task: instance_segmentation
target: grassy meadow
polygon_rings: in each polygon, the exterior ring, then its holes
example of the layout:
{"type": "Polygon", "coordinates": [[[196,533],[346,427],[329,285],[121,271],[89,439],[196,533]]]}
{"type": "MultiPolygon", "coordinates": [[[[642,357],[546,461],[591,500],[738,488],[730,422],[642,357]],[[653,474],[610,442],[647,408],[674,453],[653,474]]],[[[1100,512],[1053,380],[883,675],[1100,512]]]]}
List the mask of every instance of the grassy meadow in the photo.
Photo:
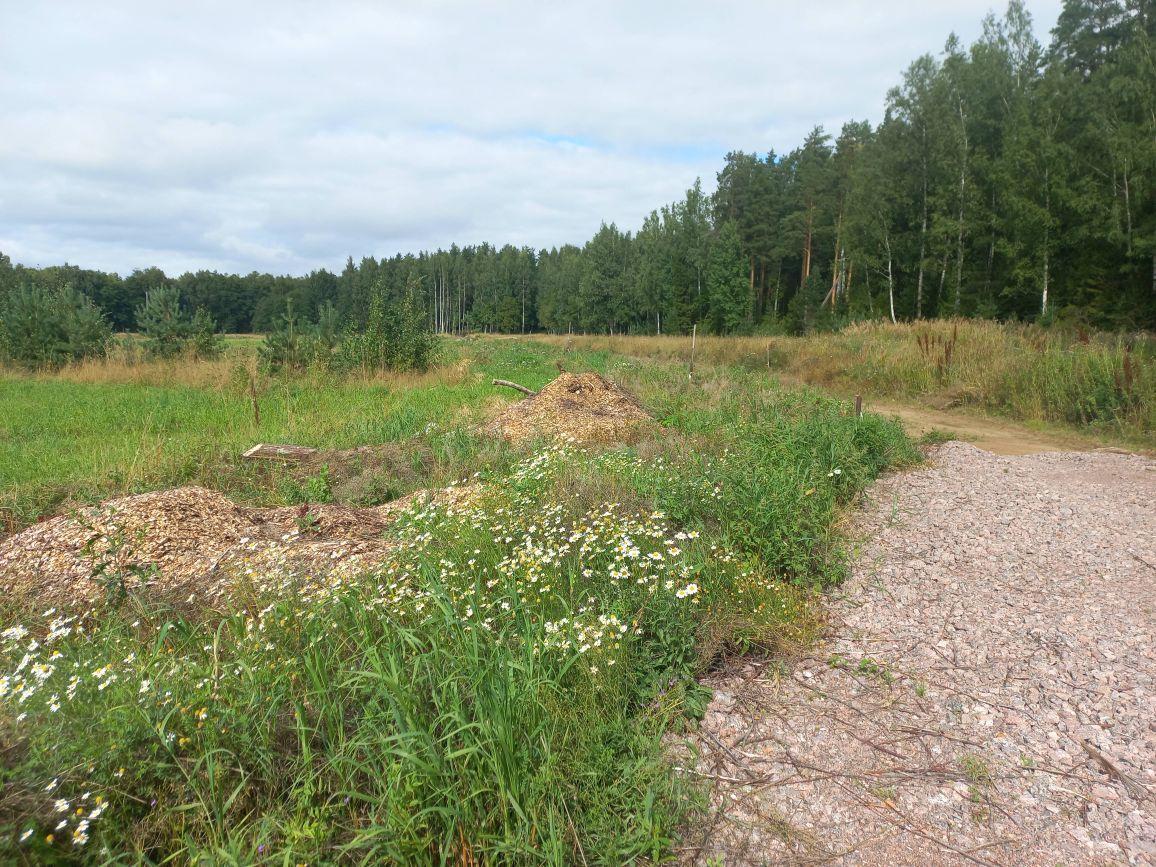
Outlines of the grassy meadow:
{"type": "Polygon", "coordinates": [[[740,364],[704,363],[692,383],[678,364],[516,340],[460,340],[441,347],[441,363],[427,374],[331,380],[314,376],[255,381],[248,344],[237,342],[223,361],[191,364],[132,363],[115,359],[38,375],[3,373],[0,399],[4,429],[0,482],[10,526],[21,527],[43,512],[128,491],[197,481],[249,502],[291,502],[329,497],[327,487],[245,467],[237,455],[258,440],[338,447],[394,441],[408,469],[392,495],[469,477],[477,494],[452,506],[417,500],[396,527],[396,557],[382,569],[339,584],[302,583],[295,592],[263,590],[259,580],[224,610],[179,611],[134,595],[85,610],[3,610],[0,639],[0,858],[8,862],[291,864],[303,863],[606,863],[667,859],[701,798],[701,782],[670,767],[662,739],[693,721],[706,702],[695,678],[729,653],[782,653],[814,634],[814,589],[841,579],[847,558],[839,521],[864,486],[882,470],[919,458],[897,424],[870,414],[856,420],[846,405],[807,388],[785,388],[740,364]],[[629,447],[596,450],[543,441],[517,450],[476,433],[478,421],[512,397],[488,384],[495,375],[538,387],[556,375],[559,358],[569,370],[602,371],[637,394],[663,425],[662,433],[629,447]]]}
{"type": "MultiPolygon", "coordinates": [[[[0,372],[0,518],[12,529],[77,503],[87,503],[120,493],[137,492],[188,483],[206,484],[253,503],[281,504],[299,501],[303,492],[275,471],[242,464],[238,455],[256,442],[283,442],[338,449],[393,441],[422,450],[408,456],[424,468],[410,487],[448,482],[492,446],[469,435],[469,420],[497,398],[485,377],[485,353],[473,356],[475,369],[458,360],[456,346],[446,345],[442,364],[426,374],[383,374],[358,378],[270,378],[257,373],[254,339],[231,338],[224,358],[211,361],[142,361],[129,351],[44,374],[0,372]]],[[[550,376],[535,350],[510,347],[499,365],[539,384],[550,376]]]]}
{"type": "MultiPolygon", "coordinates": [[[[1068,428],[1147,449],[1156,448],[1156,342],[1148,335],[1125,336],[966,319],[894,324],[864,322],[833,333],[817,333],[801,337],[698,337],[694,351],[698,363],[731,365],[772,372],[788,381],[803,382],[845,394],[857,392],[869,397],[909,400],[939,408],[968,407],[1022,422],[1068,428]]],[[[687,364],[691,354],[690,337],[563,336],[538,338],[560,346],[609,351],[638,358],[652,358],[687,364]]]]}

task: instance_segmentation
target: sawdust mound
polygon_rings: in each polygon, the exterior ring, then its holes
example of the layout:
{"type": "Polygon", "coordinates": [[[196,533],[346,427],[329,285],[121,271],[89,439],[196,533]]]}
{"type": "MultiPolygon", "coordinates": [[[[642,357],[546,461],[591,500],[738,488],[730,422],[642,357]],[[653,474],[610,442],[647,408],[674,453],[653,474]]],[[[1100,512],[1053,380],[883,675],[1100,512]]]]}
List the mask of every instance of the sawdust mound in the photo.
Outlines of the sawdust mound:
{"type": "Polygon", "coordinates": [[[487,431],[513,442],[519,442],[538,437],[563,437],[582,443],[634,442],[653,424],[653,418],[629,392],[597,373],[576,373],[563,373],[534,395],[512,405],[490,422],[487,431]]]}
{"type": "Polygon", "coordinates": [[[306,576],[311,580],[361,573],[387,561],[394,544],[382,535],[418,495],[456,503],[472,494],[466,487],[413,494],[382,506],[360,509],[336,505],[277,508],[245,508],[219,493],[194,486],[124,497],[39,523],[0,542],[0,591],[12,598],[66,605],[90,604],[106,596],[113,581],[160,601],[213,603],[230,595],[240,586],[264,591],[306,576]]]}

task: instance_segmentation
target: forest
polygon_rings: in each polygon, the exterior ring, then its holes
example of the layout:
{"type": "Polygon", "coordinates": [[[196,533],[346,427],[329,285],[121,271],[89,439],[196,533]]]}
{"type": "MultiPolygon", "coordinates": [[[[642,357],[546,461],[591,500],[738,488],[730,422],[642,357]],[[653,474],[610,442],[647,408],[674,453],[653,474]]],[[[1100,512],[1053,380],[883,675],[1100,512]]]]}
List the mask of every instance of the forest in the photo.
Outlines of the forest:
{"type": "Polygon", "coordinates": [[[363,328],[374,295],[417,300],[434,332],[688,333],[693,326],[718,334],[822,330],[863,318],[899,320],[960,316],[1048,322],[1059,320],[1108,329],[1156,328],[1156,7],[1152,0],[1067,0],[1046,46],[1037,40],[1025,5],[1013,0],[1002,17],[989,15],[970,47],[950,35],[941,51],[916,58],[887,96],[881,124],[849,120],[836,135],[818,126],[790,153],[727,153],[712,195],[697,180],[682,199],[653,210],[633,232],[606,223],[584,244],[547,249],[479,244],[347,262],[340,274],[321,269],[304,276],[238,275],[200,271],[171,276],[152,266],[125,276],[69,265],[30,269],[0,254],[0,303],[19,289],[70,287],[92,301],[115,330],[137,330],[137,315],[151,289],[175,286],[187,311],[203,311],[222,332],[275,331],[289,309],[307,320],[334,316],[348,328],[363,328]]]}

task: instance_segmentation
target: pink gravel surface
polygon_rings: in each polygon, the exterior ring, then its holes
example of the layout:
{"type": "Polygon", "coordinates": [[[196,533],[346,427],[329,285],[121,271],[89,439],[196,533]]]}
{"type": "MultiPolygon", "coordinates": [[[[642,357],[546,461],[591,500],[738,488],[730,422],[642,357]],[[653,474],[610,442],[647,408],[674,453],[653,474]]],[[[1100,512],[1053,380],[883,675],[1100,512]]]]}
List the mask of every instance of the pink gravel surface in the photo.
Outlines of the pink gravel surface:
{"type": "Polygon", "coordinates": [[[883,479],[872,488],[857,523],[861,543],[851,579],[828,597],[828,637],[804,657],[785,663],[741,660],[709,680],[715,694],[683,768],[711,784],[711,815],[686,836],[681,853],[685,863],[1008,864],[1156,864],[1156,461],[1115,453],[1051,453],[1007,459],[953,441],[936,449],[926,467],[883,479]]]}

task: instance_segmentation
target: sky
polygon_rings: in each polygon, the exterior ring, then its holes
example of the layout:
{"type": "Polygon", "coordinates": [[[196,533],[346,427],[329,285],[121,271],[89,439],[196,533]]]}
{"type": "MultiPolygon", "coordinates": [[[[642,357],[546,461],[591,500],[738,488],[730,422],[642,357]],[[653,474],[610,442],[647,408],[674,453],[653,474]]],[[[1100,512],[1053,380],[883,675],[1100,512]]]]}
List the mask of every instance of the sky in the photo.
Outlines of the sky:
{"type": "MultiPolygon", "coordinates": [[[[728,150],[788,152],[818,123],[834,134],[849,119],[880,121],[886,92],[917,55],[940,52],[951,31],[968,43],[978,35],[991,0],[837,0],[537,2],[297,2],[293,0],[102,2],[0,0],[0,253],[29,266],[69,263],[122,273],[156,264],[170,273],[201,269],[302,274],[321,267],[340,269],[346,258],[486,242],[541,248],[587,240],[604,220],[634,230],[651,210],[679,198],[698,176],[709,190],[728,150]]],[[[1027,0],[1042,42],[1057,18],[1062,0],[1027,0]]]]}

